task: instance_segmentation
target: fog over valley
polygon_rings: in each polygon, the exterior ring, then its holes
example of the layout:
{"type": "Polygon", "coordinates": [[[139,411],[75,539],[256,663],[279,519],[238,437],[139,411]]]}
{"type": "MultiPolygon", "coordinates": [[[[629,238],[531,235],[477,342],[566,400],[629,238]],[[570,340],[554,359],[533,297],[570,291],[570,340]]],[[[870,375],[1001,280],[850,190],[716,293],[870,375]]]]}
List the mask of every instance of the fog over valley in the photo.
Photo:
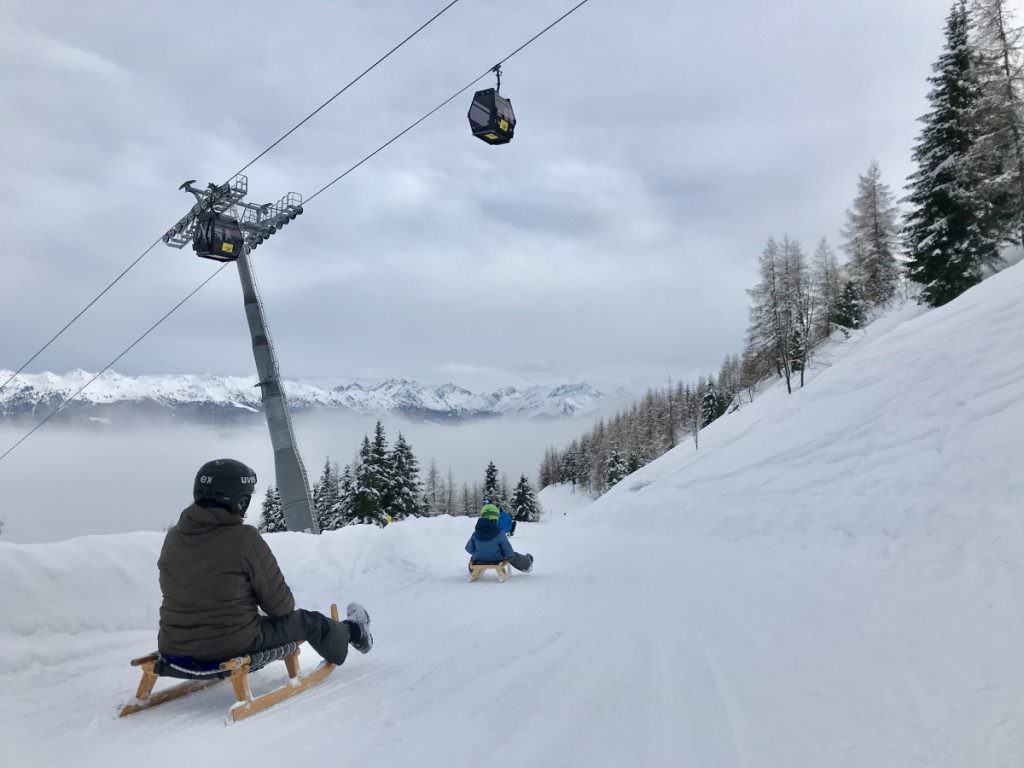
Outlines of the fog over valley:
{"type": "MultiPolygon", "coordinates": [[[[175,522],[180,511],[191,501],[191,486],[197,468],[208,459],[229,457],[245,461],[258,472],[260,495],[274,476],[273,453],[263,420],[250,425],[219,428],[196,425],[164,423],[152,428],[110,426],[46,425],[5,459],[5,503],[0,513],[6,524],[2,540],[12,542],[55,541],[77,536],[144,530],[159,530],[175,522]]],[[[390,445],[401,430],[421,464],[421,480],[433,457],[442,475],[450,468],[457,483],[482,481],[487,462],[492,460],[513,484],[524,472],[534,485],[544,449],[550,445],[561,447],[590,428],[593,419],[529,419],[503,418],[476,420],[457,424],[417,421],[391,415],[382,418],[390,445]]],[[[298,414],[294,429],[311,484],[316,481],[327,455],[343,466],[354,458],[364,434],[373,434],[376,416],[322,412],[298,414]]],[[[5,449],[23,436],[25,430],[0,425],[0,443],[5,449]]],[[[246,522],[256,524],[261,497],[251,505],[246,522]]]]}

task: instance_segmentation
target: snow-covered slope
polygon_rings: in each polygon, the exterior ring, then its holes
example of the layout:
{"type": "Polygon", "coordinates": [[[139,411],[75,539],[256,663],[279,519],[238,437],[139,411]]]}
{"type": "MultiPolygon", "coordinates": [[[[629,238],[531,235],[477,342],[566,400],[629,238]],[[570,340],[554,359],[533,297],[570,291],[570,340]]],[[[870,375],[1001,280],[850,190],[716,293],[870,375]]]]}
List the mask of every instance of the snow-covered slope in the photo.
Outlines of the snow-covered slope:
{"type": "MultiPolygon", "coordinates": [[[[331,601],[362,600],[372,612],[376,646],[369,656],[356,655],[320,687],[238,725],[223,726],[231,692],[216,688],[119,721],[114,707],[132,695],[137,679],[127,660],[154,647],[159,600],[155,563],[162,536],[157,533],[94,537],[47,545],[0,545],[0,755],[11,765],[317,765],[327,763],[390,766],[691,766],[695,768],[1013,766],[1024,762],[1024,524],[1021,519],[1024,391],[1024,269],[1014,266],[948,305],[863,338],[804,390],[787,397],[778,387],[702,432],[700,454],[687,442],[644,468],[595,502],[582,506],[564,488],[545,495],[550,513],[541,524],[521,525],[513,545],[536,556],[535,573],[467,584],[463,546],[473,521],[449,518],[408,521],[380,530],[357,526],[315,538],[286,533],[268,537],[301,604],[322,609],[331,601]]],[[[283,668],[257,674],[257,691],[282,682],[283,668]]]]}
{"type": "MultiPolygon", "coordinates": [[[[488,394],[475,394],[450,383],[433,387],[400,378],[374,383],[356,383],[326,389],[301,382],[286,382],[285,387],[292,407],[299,410],[319,408],[344,410],[362,414],[400,413],[414,417],[451,420],[508,415],[530,418],[588,416],[600,409],[606,396],[593,386],[584,383],[550,386],[535,386],[522,389],[507,387],[488,394]]],[[[150,416],[156,411],[181,418],[224,419],[260,412],[261,407],[256,377],[229,377],[202,375],[124,376],[111,371],[100,377],[69,406],[67,412],[94,418],[108,418],[141,413],[150,416]]],[[[95,375],[82,369],[60,375],[49,373],[18,375],[0,394],[0,420],[47,413],[86,384],[95,375]]],[[[6,381],[12,372],[0,370],[0,382],[6,381]]]]}

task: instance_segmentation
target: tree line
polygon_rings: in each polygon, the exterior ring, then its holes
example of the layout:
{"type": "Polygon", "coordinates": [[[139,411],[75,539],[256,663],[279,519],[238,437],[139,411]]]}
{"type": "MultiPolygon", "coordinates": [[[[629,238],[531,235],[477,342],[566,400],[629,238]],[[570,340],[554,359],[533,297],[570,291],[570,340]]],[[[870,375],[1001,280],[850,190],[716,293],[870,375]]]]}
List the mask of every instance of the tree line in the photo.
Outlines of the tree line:
{"type": "MultiPolygon", "coordinates": [[[[483,484],[455,483],[451,470],[443,477],[432,459],[424,481],[420,480],[420,465],[408,441],[399,433],[393,446],[389,446],[382,422],[377,421],[372,440],[366,434],[354,460],[341,468],[327,456],[320,475],[312,489],[312,510],[322,531],[336,530],[351,524],[372,524],[381,526],[407,518],[443,515],[477,515],[485,496],[500,503],[517,521],[533,522],[539,519],[540,509],[534,491],[524,474],[513,489],[491,461],[485,469],[483,484]]],[[[265,493],[258,528],[265,533],[287,530],[280,497],[276,486],[269,486],[265,493]]]]}
{"type": "Polygon", "coordinates": [[[769,238],[759,258],[759,281],[748,291],[750,320],[743,355],[726,357],[717,375],[649,390],[638,403],[595,426],[563,450],[547,449],[539,471],[540,488],[562,481],[601,494],[629,474],[691,436],[699,449],[699,431],[724,413],[741,405],[740,394],[769,379],[783,379],[789,392],[802,384],[816,349],[834,333],[859,329],[897,296],[909,294],[911,283],[919,287],[918,301],[933,306],[943,305],[982,280],[986,270],[998,266],[1002,247],[1024,244],[1024,29],[1014,26],[1005,0],[955,0],[947,20],[945,47],[930,76],[929,112],[920,119],[923,125],[912,155],[919,168],[909,177],[903,201],[911,208],[902,221],[895,197],[874,161],[860,178],[842,235],[843,264],[825,237],[820,240],[810,261],[802,245],[787,235],[769,238]]]}

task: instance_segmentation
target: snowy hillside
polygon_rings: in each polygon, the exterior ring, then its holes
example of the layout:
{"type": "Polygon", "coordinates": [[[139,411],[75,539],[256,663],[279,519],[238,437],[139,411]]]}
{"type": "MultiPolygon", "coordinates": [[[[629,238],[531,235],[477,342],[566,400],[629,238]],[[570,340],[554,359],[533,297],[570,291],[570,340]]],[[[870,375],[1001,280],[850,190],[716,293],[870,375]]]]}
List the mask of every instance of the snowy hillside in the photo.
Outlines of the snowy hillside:
{"type": "MultiPolygon", "coordinates": [[[[449,420],[496,416],[541,417],[589,416],[601,408],[606,395],[586,383],[522,388],[507,387],[488,394],[476,394],[452,384],[429,386],[400,378],[374,383],[354,383],[326,389],[301,382],[284,383],[292,408],[299,410],[322,408],[377,415],[397,412],[410,417],[449,420]]],[[[256,377],[228,377],[201,375],[148,376],[124,376],[112,371],[105,373],[65,410],[70,414],[101,419],[160,414],[186,420],[220,420],[241,417],[262,411],[256,377]]],[[[50,373],[18,375],[0,394],[0,419],[43,416],[88,382],[95,375],[80,369],[61,375],[50,373]]],[[[0,382],[5,381],[13,372],[0,370],[0,382]]]]}
{"type": "MultiPolygon", "coordinates": [[[[535,573],[467,584],[463,548],[473,521],[448,518],[407,521],[381,530],[357,526],[317,537],[279,533],[268,538],[302,606],[314,608],[358,598],[372,615],[376,645],[370,656],[355,655],[323,685],[238,725],[223,725],[231,693],[221,686],[125,719],[115,718],[115,707],[131,697],[138,680],[127,661],[156,645],[158,532],[87,538],[46,545],[0,544],[0,753],[10,765],[243,765],[494,766],[684,766],[695,768],[813,768],[1016,766],[1024,762],[1024,526],[1019,509],[1024,492],[1024,266],[995,276],[944,307],[867,332],[805,389],[788,396],[778,387],[702,431],[699,454],[688,441],[638,472],[590,505],[564,488],[544,491],[549,513],[540,524],[522,525],[512,543],[536,556],[535,573]]],[[[257,693],[282,682],[285,670],[271,668],[254,676],[257,693]]]]}

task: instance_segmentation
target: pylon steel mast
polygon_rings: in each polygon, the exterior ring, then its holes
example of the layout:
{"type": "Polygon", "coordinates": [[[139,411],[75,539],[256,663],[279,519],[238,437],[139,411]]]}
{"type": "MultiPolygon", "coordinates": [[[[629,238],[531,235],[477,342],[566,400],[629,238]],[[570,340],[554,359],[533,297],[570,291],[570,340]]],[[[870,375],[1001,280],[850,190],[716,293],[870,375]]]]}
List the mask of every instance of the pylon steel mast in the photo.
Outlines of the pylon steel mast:
{"type": "Polygon", "coordinates": [[[264,308],[247,254],[303,212],[301,195],[289,193],[275,203],[260,205],[244,202],[248,189],[247,176],[239,175],[223,185],[210,184],[205,190],[192,187],[194,180],[184,182],[180,188],[194,195],[197,203],[162,236],[165,244],[178,249],[192,243],[198,225],[204,217],[215,216],[234,220],[244,235],[245,247],[236,257],[224,260],[236,260],[261,392],[261,398],[274,452],[277,485],[288,530],[320,533],[312,508],[308,480],[296,442],[286,396],[281,384],[279,367],[267,326],[264,308]]]}

